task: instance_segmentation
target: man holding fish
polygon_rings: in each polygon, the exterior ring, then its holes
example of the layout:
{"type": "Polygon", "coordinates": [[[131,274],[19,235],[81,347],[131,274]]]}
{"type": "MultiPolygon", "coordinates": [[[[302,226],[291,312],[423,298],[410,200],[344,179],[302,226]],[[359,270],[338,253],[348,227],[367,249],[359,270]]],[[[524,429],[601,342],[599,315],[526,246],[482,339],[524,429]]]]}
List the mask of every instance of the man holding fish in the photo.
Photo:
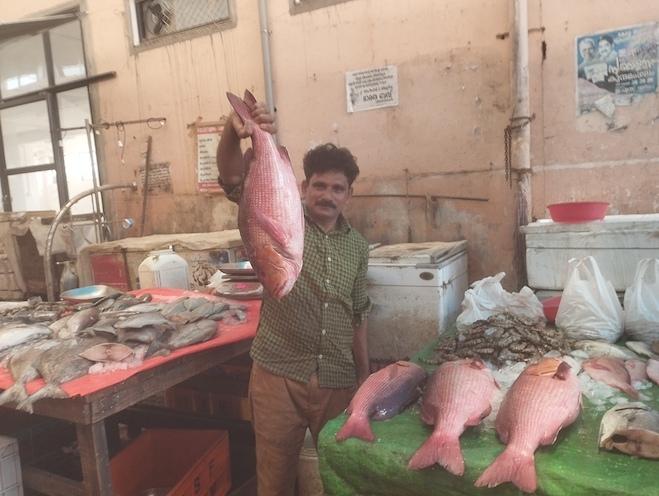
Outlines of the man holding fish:
{"type": "Polygon", "coordinates": [[[217,159],[221,185],[229,199],[239,203],[239,226],[248,256],[265,289],[258,331],[250,353],[254,361],[249,391],[256,440],[258,495],[293,495],[298,459],[306,430],[310,430],[315,442],[324,424],[344,410],[350,401],[356,385],[368,378],[367,319],[370,302],[366,292],[366,273],[368,265],[368,243],[343,217],[342,212],[352,194],[352,184],[360,171],[350,151],[328,143],[312,149],[305,156],[301,203],[287,150],[277,146],[273,138],[276,128],[273,115],[247,91],[244,99],[228,94],[234,110],[220,140],[217,159]],[[239,143],[249,136],[253,147],[243,156],[239,143]]]}

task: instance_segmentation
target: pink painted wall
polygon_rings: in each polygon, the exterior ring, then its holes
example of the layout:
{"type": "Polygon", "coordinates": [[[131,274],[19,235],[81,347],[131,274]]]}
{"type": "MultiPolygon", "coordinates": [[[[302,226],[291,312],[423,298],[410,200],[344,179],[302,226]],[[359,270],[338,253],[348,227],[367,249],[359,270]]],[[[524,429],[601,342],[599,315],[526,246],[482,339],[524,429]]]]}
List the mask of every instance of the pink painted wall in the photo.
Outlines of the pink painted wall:
{"type": "MultiPolygon", "coordinates": [[[[513,262],[513,192],[505,182],[503,133],[512,111],[512,41],[505,34],[511,32],[512,2],[501,0],[414,0],[353,0],[299,15],[290,15],[289,0],[270,0],[269,5],[275,95],[281,142],[288,147],[301,180],[301,157],[309,147],[328,140],[350,148],[357,157],[362,171],[347,216],[372,243],[468,239],[471,281],[503,270],[511,275],[504,280],[509,288],[519,285],[513,262]],[[345,72],[390,65],[398,66],[399,106],[350,114],[346,111],[345,72]],[[423,198],[400,198],[405,193],[423,198]]],[[[224,93],[248,88],[264,99],[264,84],[256,2],[236,1],[236,26],[147,50],[132,50],[126,0],[82,1],[81,6],[90,72],[117,71],[117,78],[94,85],[93,96],[96,119],[110,121],[165,116],[168,124],[157,131],[141,126],[128,128],[125,164],[121,164],[114,131],[104,132],[98,137],[104,182],[133,180],[142,161],[140,154],[147,134],[153,135],[153,162],[170,162],[173,191],[148,197],[147,233],[200,232],[235,227],[236,208],[221,195],[196,192],[195,141],[188,126],[195,121],[214,121],[230,111],[224,93]]],[[[656,95],[647,96],[631,107],[618,109],[612,127],[601,114],[577,117],[575,98],[575,36],[659,19],[659,3],[632,0],[622,3],[611,0],[551,1],[529,0],[531,105],[536,117],[532,124],[533,215],[546,218],[546,204],[569,200],[604,199],[611,202],[611,213],[656,212],[659,208],[659,112],[656,95]]],[[[1,0],[4,20],[59,9],[76,3],[38,0],[23,4],[1,0]]],[[[112,217],[140,216],[142,200],[139,194],[117,193],[110,200],[112,217]]]]}

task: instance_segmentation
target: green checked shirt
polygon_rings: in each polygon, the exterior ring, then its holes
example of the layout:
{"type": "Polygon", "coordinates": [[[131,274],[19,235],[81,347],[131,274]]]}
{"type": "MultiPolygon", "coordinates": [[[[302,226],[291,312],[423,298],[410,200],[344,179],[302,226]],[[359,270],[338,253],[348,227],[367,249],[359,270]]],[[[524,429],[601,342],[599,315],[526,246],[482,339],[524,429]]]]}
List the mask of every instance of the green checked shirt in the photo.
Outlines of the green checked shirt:
{"type": "MultiPolygon", "coordinates": [[[[335,231],[326,234],[306,215],[303,264],[300,275],[291,292],[280,301],[264,296],[257,334],[252,345],[251,356],[262,367],[275,374],[306,383],[314,371],[318,373],[320,387],[344,388],[353,386],[357,380],[352,351],[353,329],[366,317],[371,305],[366,290],[366,274],[368,266],[368,242],[340,215],[335,231]]],[[[227,191],[227,197],[235,202],[239,199],[240,187],[227,191]]]]}

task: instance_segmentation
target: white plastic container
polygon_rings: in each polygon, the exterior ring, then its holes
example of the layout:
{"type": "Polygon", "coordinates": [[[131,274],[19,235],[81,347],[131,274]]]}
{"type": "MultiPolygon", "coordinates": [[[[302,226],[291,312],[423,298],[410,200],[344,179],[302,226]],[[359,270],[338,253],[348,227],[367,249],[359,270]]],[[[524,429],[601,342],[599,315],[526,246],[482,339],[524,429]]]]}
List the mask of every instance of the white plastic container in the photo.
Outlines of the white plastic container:
{"type": "Polygon", "coordinates": [[[369,286],[368,290],[373,306],[368,318],[369,336],[369,354],[371,359],[382,360],[397,360],[411,357],[452,325],[460,311],[460,304],[468,287],[467,241],[399,244],[379,247],[370,252],[367,276],[369,286]]]}
{"type": "Polygon", "coordinates": [[[187,261],[170,249],[151,251],[145,260],[138,266],[138,273],[140,288],[178,288],[187,290],[190,289],[190,271],[187,261]]]}
{"type": "Polygon", "coordinates": [[[16,440],[10,437],[0,436],[0,496],[23,496],[23,488],[20,462],[18,444],[16,440]]]}
{"type": "Polygon", "coordinates": [[[543,219],[520,228],[526,234],[526,264],[529,287],[536,290],[563,290],[566,281],[569,259],[593,256],[605,278],[610,281],[618,292],[623,292],[632,284],[637,264],[642,258],[659,258],[659,214],[608,215],[604,220],[579,224],[556,223],[550,220],[543,219]]]}

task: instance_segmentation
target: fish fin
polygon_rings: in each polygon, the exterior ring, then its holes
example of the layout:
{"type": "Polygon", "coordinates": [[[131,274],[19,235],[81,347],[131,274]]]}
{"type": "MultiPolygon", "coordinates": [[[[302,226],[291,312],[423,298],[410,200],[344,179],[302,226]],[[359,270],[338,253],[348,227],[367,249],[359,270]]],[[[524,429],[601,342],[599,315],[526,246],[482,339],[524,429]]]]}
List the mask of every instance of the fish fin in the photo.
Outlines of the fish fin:
{"type": "Polygon", "coordinates": [[[282,145],[281,144],[278,148],[279,153],[282,159],[285,160],[292,168],[292,161],[291,161],[289,153],[286,147],[282,145]]]}
{"type": "Polygon", "coordinates": [[[255,211],[255,216],[257,220],[280,247],[286,246],[290,236],[279,223],[276,222],[271,218],[259,211],[255,211]]]}
{"type": "Polygon", "coordinates": [[[639,392],[630,384],[620,384],[620,389],[629,396],[633,398],[638,400],[640,397],[639,392]]]}
{"type": "Polygon", "coordinates": [[[350,415],[343,426],[336,434],[336,440],[340,442],[352,437],[354,437],[366,441],[371,442],[375,441],[375,437],[371,429],[368,417],[362,416],[350,415]]]}
{"type": "Polygon", "coordinates": [[[228,92],[226,94],[229,101],[231,105],[235,111],[244,123],[249,121],[253,121],[250,110],[246,103],[241,99],[237,96],[232,93],[228,92]]]}
{"type": "Polygon", "coordinates": [[[478,358],[473,358],[469,365],[469,366],[477,370],[481,370],[486,368],[485,364],[482,360],[478,358]]]}
{"type": "Polygon", "coordinates": [[[481,475],[475,482],[475,487],[494,487],[505,482],[511,482],[522,491],[532,493],[537,489],[537,478],[533,454],[523,454],[515,451],[508,446],[481,475]]]}
{"type": "Polygon", "coordinates": [[[257,99],[255,97],[250,91],[246,89],[244,93],[243,100],[251,105],[255,105],[257,103],[257,99]]]}
{"type": "Polygon", "coordinates": [[[254,159],[254,152],[252,148],[248,148],[245,152],[243,156],[243,161],[245,168],[245,174],[247,175],[249,172],[250,167],[254,159]]]}
{"type": "Polygon", "coordinates": [[[461,476],[464,474],[464,461],[458,437],[445,434],[432,434],[415,453],[410,460],[407,467],[412,470],[417,470],[432,466],[437,463],[444,467],[447,471],[454,475],[461,476]]]}
{"type": "Polygon", "coordinates": [[[33,404],[41,399],[50,398],[67,398],[69,397],[58,385],[48,384],[22,401],[15,408],[29,413],[33,413],[33,404]]]}
{"type": "Polygon", "coordinates": [[[553,376],[555,378],[561,380],[566,380],[569,376],[571,368],[571,367],[568,363],[563,361],[564,362],[561,362],[553,376]]]}
{"type": "Polygon", "coordinates": [[[475,415],[467,420],[465,424],[467,426],[475,426],[479,425],[482,421],[484,419],[488,416],[489,416],[492,410],[492,406],[488,404],[488,406],[484,411],[479,414],[475,415]]]}

